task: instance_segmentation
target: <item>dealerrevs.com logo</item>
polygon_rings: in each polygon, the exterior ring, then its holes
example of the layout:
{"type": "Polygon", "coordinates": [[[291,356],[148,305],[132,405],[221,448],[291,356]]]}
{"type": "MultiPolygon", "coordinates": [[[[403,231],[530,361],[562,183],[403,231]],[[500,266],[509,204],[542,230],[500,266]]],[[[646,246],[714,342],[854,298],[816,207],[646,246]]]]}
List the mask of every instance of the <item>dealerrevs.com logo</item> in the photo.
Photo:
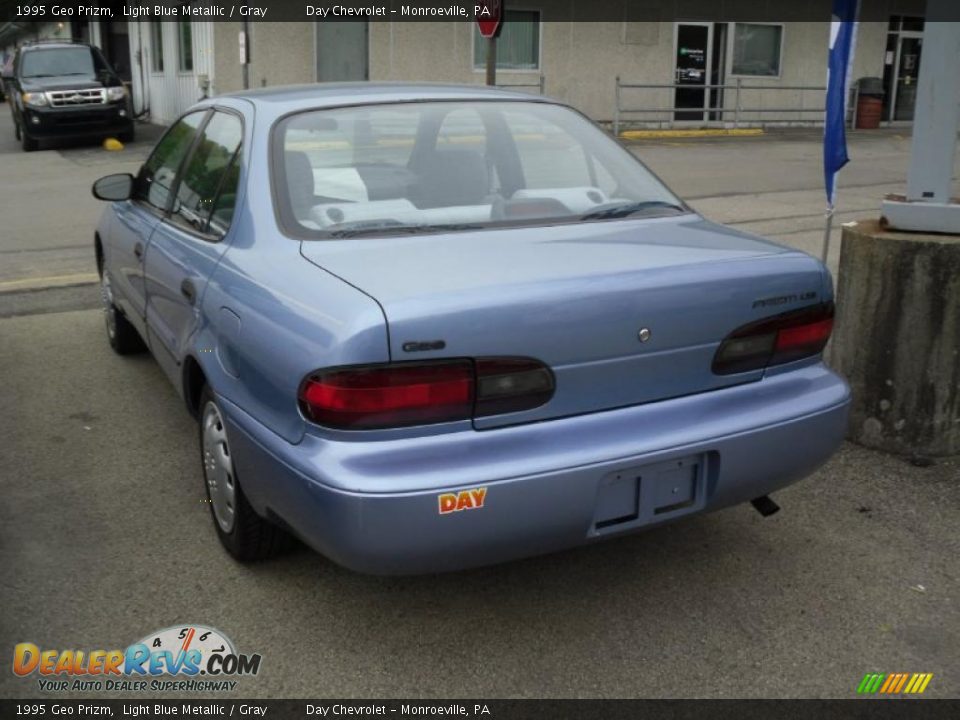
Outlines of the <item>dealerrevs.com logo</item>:
{"type": "Polygon", "coordinates": [[[235,690],[240,681],[233,679],[242,676],[255,676],[260,670],[261,654],[238,654],[232,641],[219,631],[211,627],[193,624],[166,628],[151,634],[124,649],[101,650],[43,649],[31,642],[18,643],[14,649],[13,672],[22,678],[37,676],[38,689],[47,692],[79,691],[130,692],[184,691],[213,692],[235,690]]]}

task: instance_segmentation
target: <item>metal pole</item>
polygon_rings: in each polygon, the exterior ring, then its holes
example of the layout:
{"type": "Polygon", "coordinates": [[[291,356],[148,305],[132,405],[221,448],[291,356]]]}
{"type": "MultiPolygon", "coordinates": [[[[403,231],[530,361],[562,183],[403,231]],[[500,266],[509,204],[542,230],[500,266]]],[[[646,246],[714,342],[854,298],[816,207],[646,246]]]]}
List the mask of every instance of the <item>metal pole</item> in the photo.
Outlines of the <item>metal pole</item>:
{"type": "Polygon", "coordinates": [[[852,110],[850,128],[852,129],[856,129],[857,114],[858,110],[859,96],[859,85],[855,84],[853,89],[854,93],[852,104],[853,102],[852,110]]]}
{"type": "Polygon", "coordinates": [[[956,72],[957,53],[960,49],[960,30],[954,22],[930,21],[931,17],[947,17],[954,6],[949,0],[929,0],[927,7],[927,21],[924,27],[923,56],[917,90],[906,195],[909,201],[951,203],[951,188],[958,126],[960,122],[960,84],[956,72]]]}
{"type": "Polygon", "coordinates": [[[496,37],[494,36],[488,39],[488,43],[486,65],[486,85],[491,86],[496,86],[496,37]]]}
{"type": "MultiPolygon", "coordinates": [[[[821,252],[821,259],[826,265],[829,250],[835,205],[828,204],[827,208],[826,223],[821,252]]],[[[836,196],[836,184],[834,187],[834,196],[836,196]]]]}
{"type": "Polygon", "coordinates": [[[250,27],[249,20],[243,20],[242,29],[244,36],[244,54],[242,68],[242,80],[244,89],[249,89],[249,66],[251,51],[250,44],[251,40],[249,31],[250,27]]]}
{"type": "Polygon", "coordinates": [[[734,127],[738,128],[740,123],[741,103],[741,78],[736,78],[735,99],[735,116],[734,127]]]}
{"type": "Polygon", "coordinates": [[[619,137],[620,115],[620,78],[618,74],[615,79],[615,105],[613,129],[613,133],[615,137],[619,137]]]}

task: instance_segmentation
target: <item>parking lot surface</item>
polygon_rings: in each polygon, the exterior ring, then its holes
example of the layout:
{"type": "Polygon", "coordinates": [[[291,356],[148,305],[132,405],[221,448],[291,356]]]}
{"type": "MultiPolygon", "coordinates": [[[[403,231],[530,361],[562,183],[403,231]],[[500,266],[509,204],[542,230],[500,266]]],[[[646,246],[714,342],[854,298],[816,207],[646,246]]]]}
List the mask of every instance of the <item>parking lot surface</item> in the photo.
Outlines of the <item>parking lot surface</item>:
{"type": "MultiPolygon", "coordinates": [[[[100,207],[89,195],[89,183],[101,174],[134,169],[148,147],[139,143],[116,155],[83,146],[20,154],[4,115],[0,120],[0,325],[0,565],[0,649],[28,640],[44,648],[122,648],[155,630],[187,622],[219,627],[243,652],[263,655],[262,671],[226,695],[262,697],[851,697],[866,672],[933,672],[926,697],[960,695],[960,534],[960,460],[918,463],[847,445],[813,477],[774,496],[784,510],[765,520],[748,505],[574,551],[455,574],[409,578],[376,578],[354,574],[303,548],[267,563],[239,566],[219,548],[205,501],[194,423],[150,356],[117,357],[107,345],[94,287],[80,276],[93,270],[90,236],[100,207]]],[[[707,216],[801,246],[816,246],[823,231],[815,133],[739,142],[639,144],[633,149],[707,216]]],[[[910,138],[888,132],[852,138],[850,154],[863,160],[844,172],[842,219],[876,213],[882,193],[902,187],[910,138]]],[[[24,679],[0,672],[0,697],[37,697],[36,676],[24,679]]]]}

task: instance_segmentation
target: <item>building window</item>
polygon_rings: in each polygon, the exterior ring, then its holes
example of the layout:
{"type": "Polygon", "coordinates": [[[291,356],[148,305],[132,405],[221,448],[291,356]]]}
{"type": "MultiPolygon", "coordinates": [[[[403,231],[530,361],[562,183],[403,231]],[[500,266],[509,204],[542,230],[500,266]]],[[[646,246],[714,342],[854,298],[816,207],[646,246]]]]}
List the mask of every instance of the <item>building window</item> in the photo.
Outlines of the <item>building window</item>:
{"type": "MultiPolygon", "coordinates": [[[[539,69],[540,37],[541,26],[540,19],[540,12],[535,10],[506,10],[504,14],[503,25],[496,43],[496,64],[498,69],[517,70],[535,70],[539,69]]],[[[483,69],[486,65],[488,41],[480,36],[478,28],[474,27],[474,69],[483,69]]]]}
{"type": "Polygon", "coordinates": [[[731,74],[743,76],[778,77],[780,73],[783,26],[770,24],[735,23],[731,74]]]}
{"type": "Polygon", "coordinates": [[[192,25],[191,21],[178,21],[179,70],[182,72],[189,72],[193,70],[192,33],[192,25]]]}
{"type": "Polygon", "coordinates": [[[163,39],[162,24],[158,22],[148,24],[150,27],[152,72],[161,73],[164,69],[163,39]]]}

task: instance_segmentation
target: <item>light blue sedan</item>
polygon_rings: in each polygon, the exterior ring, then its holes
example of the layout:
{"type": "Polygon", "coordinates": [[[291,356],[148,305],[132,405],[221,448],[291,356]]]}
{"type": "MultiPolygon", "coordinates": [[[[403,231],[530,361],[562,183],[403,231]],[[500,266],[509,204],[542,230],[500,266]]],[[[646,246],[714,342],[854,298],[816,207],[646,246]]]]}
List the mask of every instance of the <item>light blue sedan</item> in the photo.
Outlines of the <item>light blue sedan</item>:
{"type": "Polygon", "coordinates": [[[259,90],[205,100],[172,124],[138,174],[102,177],[93,191],[108,204],[94,236],[109,343],[121,355],[148,347],[199,422],[200,459],[216,532],[226,549],[241,561],[266,557],[294,535],[342,565],[369,573],[400,574],[453,570],[577,546],[749,500],[765,515],[778,507],[767,495],[809,474],[836,450],[845,432],[850,390],[820,357],[833,325],[832,282],[824,264],[806,254],[709,222],[692,211],[629,153],[579,113],[550,100],[478,87],[372,84],[335,84],[259,90]]]}

